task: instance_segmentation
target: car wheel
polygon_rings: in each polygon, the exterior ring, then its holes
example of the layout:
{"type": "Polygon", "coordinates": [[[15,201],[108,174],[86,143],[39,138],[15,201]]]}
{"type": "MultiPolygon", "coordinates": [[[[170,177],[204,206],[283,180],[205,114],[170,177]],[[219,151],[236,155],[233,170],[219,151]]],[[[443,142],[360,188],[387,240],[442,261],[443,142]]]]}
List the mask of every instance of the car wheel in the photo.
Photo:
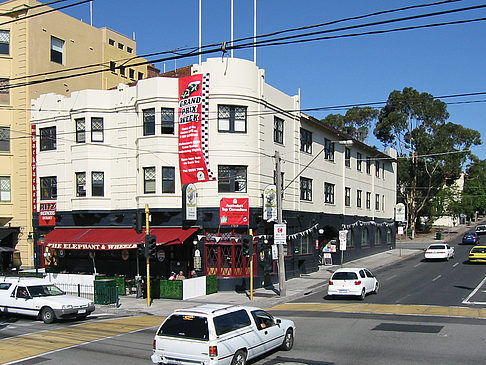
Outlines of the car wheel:
{"type": "Polygon", "coordinates": [[[242,350],[238,350],[233,357],[231,364],[232,365],[245,365],[247,359],[246,352],[242,350]]]}
{"type": "Polygon", "coordinates": [[[360,296],[359,297],[360,300],[364,300],[366,295],[366,291],[365,288],[363,288],[360,296]]]}
{"type": "Polygon", "coordinates": [[[43,308],[41,312],[41,318],[44,323],[49,324],[53,323],[55,319],[55,315],[53,310],[51,308],[47,307],[45,308],[43,308]]]}
{"type": "Polygon", "coordinates": [[[376,282],[375,285],[375,287],[373,291],[374,294],[378,294],[379,288],[379,282],[376,282]]]}
{"type": "Polygon", "coordinates": [[[282,342],[281,349],[285,351],[289,351],[291,350],[293,346],[294,340],[293,330],[292,329],[288,329],[286,332],[283,343],[282,342]]]}

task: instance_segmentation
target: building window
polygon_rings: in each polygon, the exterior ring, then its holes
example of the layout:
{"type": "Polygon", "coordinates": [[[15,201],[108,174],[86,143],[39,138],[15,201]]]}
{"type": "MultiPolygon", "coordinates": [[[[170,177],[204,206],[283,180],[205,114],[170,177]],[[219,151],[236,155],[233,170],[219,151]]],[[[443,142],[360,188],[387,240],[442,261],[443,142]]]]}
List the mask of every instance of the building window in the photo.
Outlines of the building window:
{"type": "Polygon", "coordinates": [[[75,119],[76,129],[76,143],[85,143],[86,141],[86,125],[85,118],[77,118],[79,119],[75,119]]]}
{"type": "Polygon", "coordinates": [[[312,237],[310,234],[306,234],[302,236],[300,240],[294,240],[293,242],[294,250],[295,254],[308,254],[312,253],[312,246],[313,248],[312,241],[312,237]]]}
{"type": "Polygon", "coordinates": [[[104,196],[104,172],[92,172],[92,196],[104,196]]]}
{"type": "Polygon", "coordinates": [[[10,89],[9,84],[9,79],[4,78],[0,78],[0,104],[6,104],[10,103],[9,92],[10,89]]]}
{"type": "Polygon", "coordinates": [[[351,165],[351,149],[347,147],[345,147],[345,165],[346,167],[350,167],[351,165]]]}
{"type": "Polygon", "coordinates": [[[283,144],[284,140],[284,120],[280,118],[276,117],[274,117],[274,142],[281,144],[283,144]]]}
{"type": "Polygon", "coordinates": [[[11,201],[11,184],[10,177],[6,176],[0,176],[0,202],[7,202],[11,201]]]}
{"type": "Polygon", "coordinates": [[[120,74],[121,76],[125,76],[125,71],[126,67],[121,65],[119,68],[120,74]]]}
{"type": "Polygon", "coordinates": [[[115,45],[115,41],[113,39],[109,39],[108,41],[109,45],[114,46],[115,45]]]}
{"type": "Polygon", "coordinates": [[[369,232],[368,227],[363,227],[361,237],[361,246],[364,247],[369,246],[369,232]]]}
{"type": "Polygon", "coordinates": [[[375,175],[378,179],[380,175],[380,162],[378,161],[376,161],[375,166],[375,175]]]}
{"type": "Polygon", "coordinates": [[[377,245],[381,245],[382,241],[381,243],[381,230],[378,228],[375,229],[375,233],[374,244],[377,245]]]}
{"type": "Polygon", "coordinates": [[[129,76],[131,80],[132,78],[132,81],[135,77],[135,70],[134,70],[130,68],[129,71],[129,76]]]}
{"type": "Polygon", "coordinates": [[[175,168],[173,167],[162,167],[162,193],[175,193],[175,168]]]}
{"type": "Polygon", "coordinates": [[[235,192],[247,192],[247,166],[240,166],[218,165],[218,193],[235,192]]]}
{"type": "Polygon", "coordinates": [[[366,172],[369,176],[371,173],[371,161],[370,157],[366,157],[366,172]]]}
{"type": "Polygon", "coordinates": [[[362,171],[362,155],[361,153],[357,153],[357,169],[358,171],[362,171]]]}
{"type": "Polygon", "coordinates": [[[358,208],[361,208],[362,206],[362,190],[357,190],[357,199],[356,203],[358,208]]]}
{"type": "Polygon", "coordinates": [[[133,49],[132,48],[127,46],[127,52],[129,53],[133,53],[133,49]]]}
{"type": "Polygon", "coordinates": [[[173,108],[162,108],[161,111],[161,133],[164,134],[174,134],[175,128],[174,130],[174,125],[175,113],[173,108]]]}
{"type": "Polygon", "coordinates": [[[118,43],[118,48],[122,50],[124,49],[124,45],[122,43],[118,43]]]}
{"type": "Polygon", "coordinates": [[[323,157],[327,160],[334,161],[334,143],[327,139],[325,139],[325,157],[323,157]]]}
{"type": "Polygon", "coordinates": [[[371,194],[372,193],[368,192],[366,194],[366,209],[371,209],[371,194]]]}
{"type": "Polygon", "coordinates": [[[382,179],[385,180],[385,162],[383,162],[382,165],[382,179]]]}
{"type": "Polygon", "coordinates": [[[334,189],[335,185],[334,184],[326,183],[324,185],[324,202],[330,204],[334,204],[334,189]]]}
{"type": "Polygon", "coordinates": [[[56,148],[56,127],[49,127],[47,128],[41,128],[40,131],[40,151],[55,150],[56,148]]]}
{"type": "Polygon", "coordinates": [[[347,231],[346,238],[346,248],[353,248],[354,246],[353,232],[352,229],[348,229],[347,231]]]}
{"type": "Polygon", "coordinates": [[[144,109],[143,112],[143,135],[146,136],[151,135],[155,135],[155,111],[154,107],[149,109],[144,109]]]}
{"type": "Polygon", "coordinates": [[[0,54],[5,55],[9,55],[10,34],[11,33],[7,30],[0,30],[0,54]]]}
{"type": "Polygon", "coordinates": [[[380,209],[380,196],[379,194],[375,194],[375,210],[379,211],[380,209]]]}
{"type": "Polygon", "coordinates": [[[53,176],[49,177],[41,177],[40,180],[40,188],[41,200],[55,200],[57,197],[57,177],[53,176]]]}
{"type": "Polygon", "coordinates": [[[247,107],[242,106],[218,105],[218,132],[242,133],[246,133],[246,129],[247,107]]]}
{"type": "Polygon", "coordinates": [[[115,72],[116,70],[116,62],[112,61],[110,61],[110,70],[111,72],[115,72]]]}
{"type": "Polygon", "coordinates": [[[312,201],[312,179],[301,177],[300,180],[300,199],[303,200],[308,201],[312,201]]]}
{"type": "Polygon", "coordinates": [[[142,72],[138,72],[138,80],[142,80],[144,75],[142,72]]]}
{"type": "Polygon", "coordinates": [[[103,118],[96,117],[98,118],[91,118],[91,141],[94,142],[103,142],[104,138],[103,127],[103,118]]]}
{"type": "Polygon", "coordinates": [[[8,127],[0,127],[0,152],[10,152],[10,128],[8,127]]]}
{"type": "Polygon", "coordinates": [[[302,128],[300,128],[300,141],[301,147],[300,145],[300,150],[307,153],[312,153],[312,132],[302,128]]]}
{"type": "Polygon", "coordinates": [[[144,193],[147,194],[152,194],[156,193],[156,171],[155,167],[148,167],[143,169],[144,171],[144,193]]]}
{"type": "Polygon", "coordinates": [[[64,41],[55,37],[51,36],[51,61],[56,63],[63,64],[64,58],[63,59],[64,49],[64,41]]]}
{"type": "Polygon", "coordinates": [[[345,206],[350,206],[351,204],[351,188],[347,187],[345,187],[345,206]]]}
{"type": "Polygon", "coordinates": [[[76,196],[79,197],[85,197],[86,195],[86,172],[77,172],[76,175],[76,196]]]}
{"type": "Polygon", "coordinates": [[[387,243],[391,244],[392,242],[392,232],[391,228],[387,228],[386,231],[386,243],[387,243]]]}

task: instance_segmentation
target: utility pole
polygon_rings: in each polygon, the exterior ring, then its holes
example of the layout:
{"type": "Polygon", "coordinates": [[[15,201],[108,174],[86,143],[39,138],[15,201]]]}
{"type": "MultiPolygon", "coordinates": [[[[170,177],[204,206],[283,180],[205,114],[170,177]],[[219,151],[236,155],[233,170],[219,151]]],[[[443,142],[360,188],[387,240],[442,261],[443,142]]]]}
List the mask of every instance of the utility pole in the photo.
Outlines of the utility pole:
{"type": "MultiPolygon", "coordinates": [[[[279,224],[283,223],[282,214],[282,197],[283,191],[282,191],[281,168],[281,160],[280,155],[278,151],[275,152],[276,168],[276,181],[277,203],[277,223],[279,224]]],[[[282,244],[277,245],[278,249],[278,266],[279,284],[279,288],[280,296],[282,297],[286,296],[285,273],[284,252],[284,248],[282,244]]]]}
{"type": "MultiPolygon", "coordinates": [[[[147,290],[146,288],[147,294],[147,307],[150,307],[151,303],[151,297],[150,292],[151,294],[150,279],[150,258],[147,254],[146,257],[146,272],[147,290]]],[[[145,204],[146,227],[146,236],[150,235],[149,234],[149,209],[148,204],[145,204]]]]}
{"type": "Polygon", "coordinates": [[[253,300],[253,289],[254,285],[253,278],[254,275],[253,270],[253,250],[253,230],[251,229],[249,229],[249,234],[251,238],[250,245],[251,245],[250,252],[250,296],[250,300],[253,300]]]}

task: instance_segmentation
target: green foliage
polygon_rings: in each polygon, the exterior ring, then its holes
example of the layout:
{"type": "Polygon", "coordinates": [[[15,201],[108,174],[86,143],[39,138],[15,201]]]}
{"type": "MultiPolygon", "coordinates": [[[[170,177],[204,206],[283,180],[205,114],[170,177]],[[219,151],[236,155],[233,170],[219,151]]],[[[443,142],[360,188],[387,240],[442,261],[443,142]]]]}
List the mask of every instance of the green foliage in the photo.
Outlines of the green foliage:
{"type": "Polygon", "coordinates": [[[362,141],[366,140],[369,134],[369,129],[373,120],[377,118],[379,112],[375,109],[370,107],[353,107],[347,111],[345,115],[335,114],[330,114],[320,121],[334,128],[343,132],[357,140],[362,141]]]}
{"type": "Polygon", "coordinates": [[[461,125],[446,121],[449,117],[446,104],[427,93],[420,93],[412,88],[404,88],[403,91],[393,91],[389,96],[387,103],[380,112],[374,133],[379,140],[386,145],[394,147],[399,151],[398,175],[399,195],[399,201],[403,201],[406,205],[410,224],[413,230],[419,221],[420,216],[436,216],[443,213],[447,195],[446,188],[459,178],[463,166],[471,156],[470,147],[481,143],[479,132],[466,128],[461,125]]]}
{"type": "Polygon", "coordinates": [[[486,160],[480,160],[476,157],[474,157],[471,164],[468,167],[461,201],[459,207],[461,213],[465,214],[469,217],[473,217],[476,211],[480,214],[485,214],[486,210],[486,160]]]}

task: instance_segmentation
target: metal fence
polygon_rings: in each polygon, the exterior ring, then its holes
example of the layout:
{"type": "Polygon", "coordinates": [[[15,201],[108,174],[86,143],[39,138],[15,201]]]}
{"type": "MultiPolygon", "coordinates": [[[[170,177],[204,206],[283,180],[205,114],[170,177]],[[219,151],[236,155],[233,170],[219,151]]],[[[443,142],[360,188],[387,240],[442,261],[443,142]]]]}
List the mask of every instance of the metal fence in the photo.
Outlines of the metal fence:
{"type": "Polygon", "coordinates": [[[87,299],[94,300],[94,285],[73,284],[63,283],[56,283],[55,285],[65,292],[67,294],[85,298],[87,299]]]}

